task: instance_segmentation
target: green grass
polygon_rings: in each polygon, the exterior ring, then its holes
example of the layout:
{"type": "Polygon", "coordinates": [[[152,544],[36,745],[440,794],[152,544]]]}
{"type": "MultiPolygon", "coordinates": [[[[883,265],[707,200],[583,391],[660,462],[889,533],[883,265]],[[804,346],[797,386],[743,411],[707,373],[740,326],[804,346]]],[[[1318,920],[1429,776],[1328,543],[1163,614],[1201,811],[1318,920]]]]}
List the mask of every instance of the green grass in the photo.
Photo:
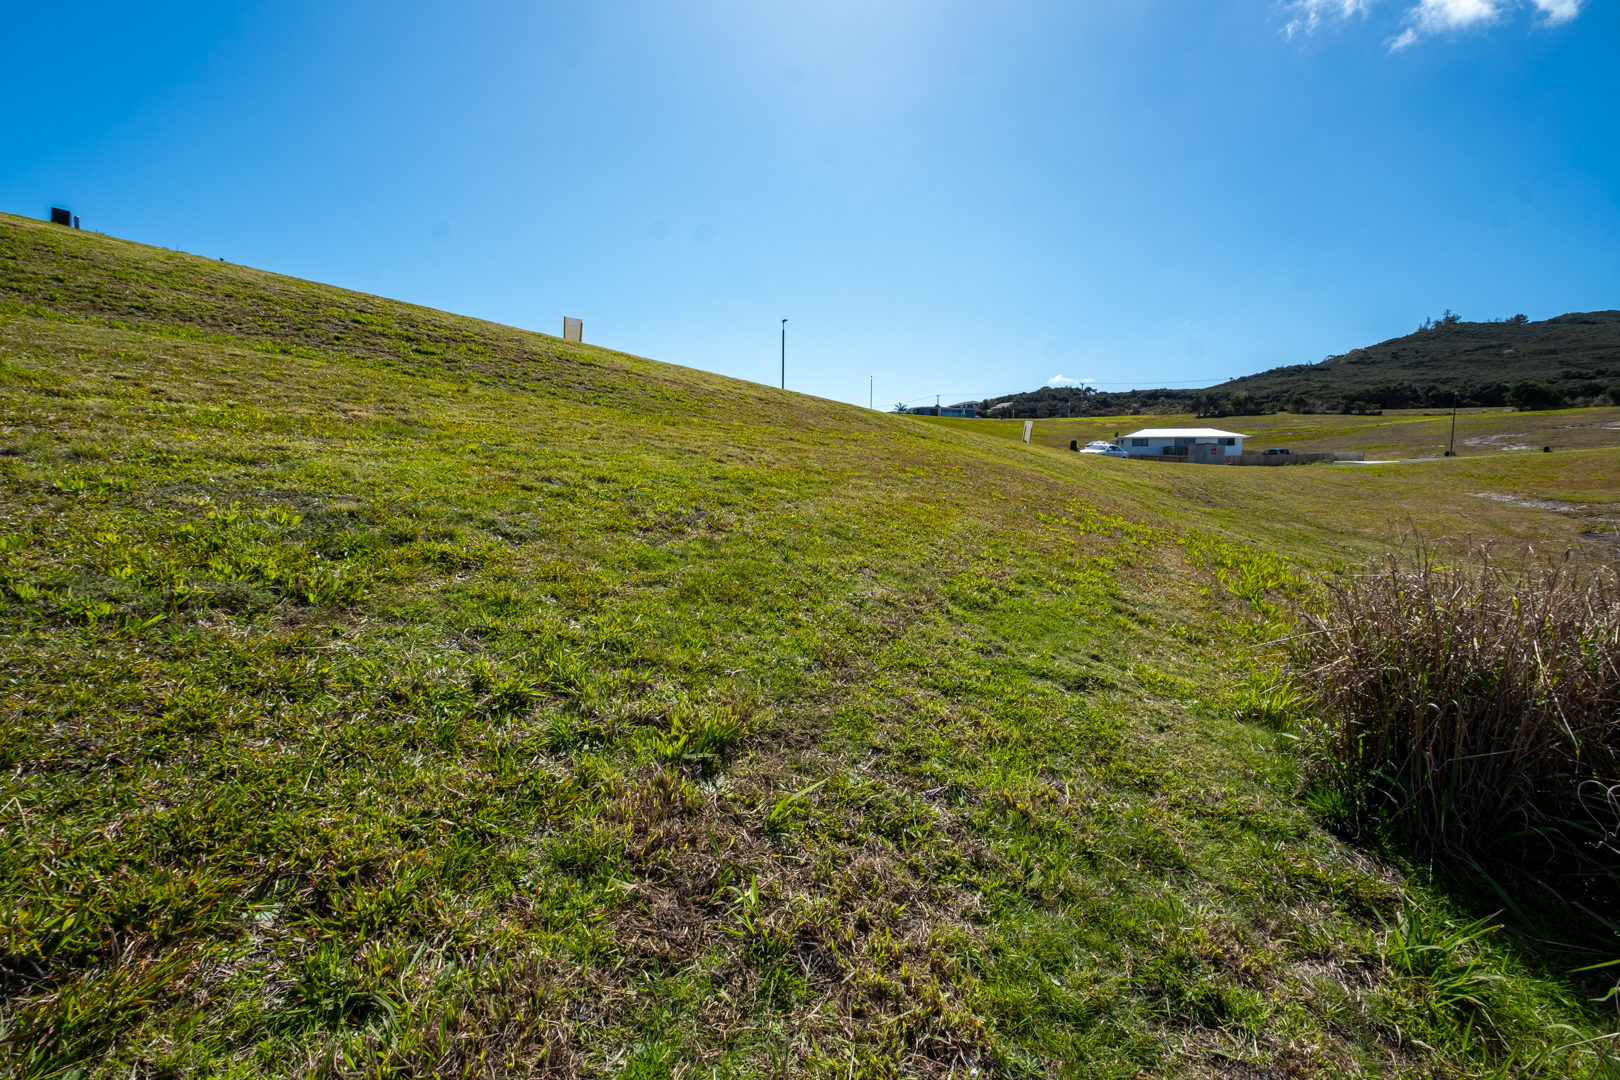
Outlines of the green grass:
{"type": "MultiPolygon", "coordinates": [[[[1426,873],[1338,840],[1301,798],[1275,637],[1310,576],[1342,572],[1408,529],[1580,543],[1591,522],[1473,494],[1594,500],[1620,463],[1612,449],[1351,470],[1181,468],[1092,460],[974,426],[887,416],[427,310],[7,217],[0,219],[0,655],[4,662],[0,869],[5,1064],[21,1076],[294,1075],[944,1076],[1479,1075],[1613,1028],[1564,959],[1511,928],[1489,933],[1426,873]]],[[[1588,1075],[1592,1044],[1550,1057],[1549,1075],[1588,1075]]]]}
{"type": "MultiPolygon", "coordinates": [[[[1415,530],[1427,537],[1473,538],[1478,541],[1592,546],[1613,556],[1620,525],[1620,410],[1585,409],[1541,414],[1477,413],[1459,420],[1459,438],[1497,439],[1494,445],[1511,445],[1528,431],[1536,451],[1462,448],[1455,459],[1349,466],[1322,463],[1278,469],[1185,466],[1092,457],[1067,452],[1071,440],[1084,443],[1148,425],[1206,424],[1193,417],[1126,417],[1036,421],[1031,446],[1051,449],[1088,488],[1124,500],[1143,514],[1184,527],[1215,524],[1307,556],[1324,552],[1377,552],[1415,530]],[[1552,455],[1538,449],[1560,431],[1552,455]]],[[[1303,451],[1362,449],[1370,460],[1425,456],[1424,438],[1451,419],[1428,414],[1378,417],[1248,417],[1230,429],[1254,435],[1261,446],[1280,445],[1303,451]]],[[[1004,444],[1021,444],[1022,422],[918,418],[918,422],[1004,444]]]]}
{"type": "MultiPolygon", "coordinates": [[[[1217,427],[1251,436],[1246,446],[1256,451],[1275,445],[1298,451],[1363,450],[1369,460],[1440,457],[1453,446],[1450,410],[1387,410],[1380,416],[1274,414],[1263,416],[1199,418],[1191,414],[1038,420],[1035,440],[1054,447],[1066,447],[1071,439],[1084,443],[1145,427],[1184,426],[1217,427]]],[[[1454,448],[1458,456],[1470,458],[1539,453],[1548,445],[1556,452],[1620,447],[1620,408],[1583,408],[1517,413],[1504,409],[1459,409],[1454,448]]],[[[976,421],[1003,437],[1014,432],[1021,438],[1022,421],[976,421]]],[[[934,421],[961,424],[969,421],[934,421]]]]}

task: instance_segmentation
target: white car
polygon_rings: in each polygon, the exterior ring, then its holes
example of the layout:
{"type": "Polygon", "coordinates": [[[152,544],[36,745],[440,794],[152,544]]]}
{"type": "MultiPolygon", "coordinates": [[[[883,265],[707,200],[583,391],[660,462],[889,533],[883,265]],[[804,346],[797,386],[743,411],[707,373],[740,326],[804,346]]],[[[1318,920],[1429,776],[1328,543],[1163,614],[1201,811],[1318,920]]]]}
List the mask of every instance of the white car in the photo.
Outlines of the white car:
{"type": "Polygon", "coordinates": [[[1097,454],[1116,457],[1128,457],[1127,451],[1122,447],[1106,441],[1095,441],[1086,445],[1080,452],[1090,454],[1097,454]]]}

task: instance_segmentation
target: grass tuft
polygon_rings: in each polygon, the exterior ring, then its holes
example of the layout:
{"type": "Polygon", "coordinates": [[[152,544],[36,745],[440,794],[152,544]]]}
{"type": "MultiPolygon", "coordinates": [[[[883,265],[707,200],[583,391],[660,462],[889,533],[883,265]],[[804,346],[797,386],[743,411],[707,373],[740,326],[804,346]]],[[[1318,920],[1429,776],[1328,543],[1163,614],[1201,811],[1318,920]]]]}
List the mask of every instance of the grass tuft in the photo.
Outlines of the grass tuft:
{"type": "Polygon", "coordinates": [[[1326,587],[1322,607],[1306,615],[1310,630],[1298,639],[1326,717],[1317,732],[1317,777],[1340,809],[1380,815],[1406,831],[1425,853],[1457,853],[1526,881],[1540,881],[1571,901],[1589,904],[1608,917],[1620,910],[1620,625],[1620,594],[1611,571],[1565,557],[1504,567],[1479,551],[1474,561],[1444,564],[1430,551],[1408,558],[1392,557],[1383,571],[1326,587]]]}

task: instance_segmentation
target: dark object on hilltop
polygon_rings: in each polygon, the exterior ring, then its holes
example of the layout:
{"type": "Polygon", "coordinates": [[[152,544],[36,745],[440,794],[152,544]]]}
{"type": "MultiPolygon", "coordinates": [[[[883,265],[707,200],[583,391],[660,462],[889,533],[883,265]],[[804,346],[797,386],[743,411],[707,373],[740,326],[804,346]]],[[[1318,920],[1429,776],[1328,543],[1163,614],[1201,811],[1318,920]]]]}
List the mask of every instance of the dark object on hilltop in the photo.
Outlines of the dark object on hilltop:
{"type": "Polygon", "coordinates": [[[1451,408],[1454,396],[1462,407],[1517,405],[1508,396],[1517,383],[1534,383],[1557,395],[1558,405],[1530,406],[1542,408],[1620,403],[1620,310],[1568,314],[1533,323],[1524,315],[1488,322],[1465,322],[1449,311],[1425,324],[1415,333],[1308,364],[1285,366],[1204,389],[1152,389],[1115,393],[1051,387],[984,401],[984,411],[997,416],[1013,411],[1030,418],[1158,413],[1194,413],[1208,417],[1254,415],[1282,412],[1373,415],[1396,408],[1451,408]]]}
{"type": "Polygon", "coordinates": [[[69,227],[73,226],[73,216],[69,210],[61,208],[52,207],[50,213],[50,219],[53,224],[57,224],[69,227]]]}

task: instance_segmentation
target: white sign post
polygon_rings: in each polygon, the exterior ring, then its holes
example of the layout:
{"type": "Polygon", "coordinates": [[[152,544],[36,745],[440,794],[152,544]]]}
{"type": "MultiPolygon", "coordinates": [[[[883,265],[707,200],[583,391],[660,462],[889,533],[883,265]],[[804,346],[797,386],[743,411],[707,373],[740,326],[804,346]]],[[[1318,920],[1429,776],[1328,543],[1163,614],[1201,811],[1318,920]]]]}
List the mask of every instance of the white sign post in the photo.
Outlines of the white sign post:
{"type": "Polygon", "coordinates": [[[1026,421],[1024,425],[1023,436],[1023,442],[1027,444],[1031,439],[1032,432],[1034,425],[1033,421],[1026,421]]]}
{"type": "Polygon", "coordinates": [[[564,332],[563,337],[565,341],[582,343],[582,320],[574,318],[564,317],[564,332]]]}

